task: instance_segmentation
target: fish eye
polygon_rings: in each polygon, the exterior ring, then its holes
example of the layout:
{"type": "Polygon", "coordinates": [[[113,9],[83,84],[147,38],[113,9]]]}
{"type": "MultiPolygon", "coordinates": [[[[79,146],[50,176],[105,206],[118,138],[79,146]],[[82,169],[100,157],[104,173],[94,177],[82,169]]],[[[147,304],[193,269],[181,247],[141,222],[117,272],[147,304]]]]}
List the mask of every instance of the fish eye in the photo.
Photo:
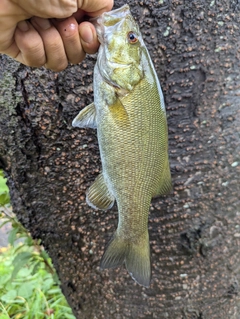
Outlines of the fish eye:
{"type": "Polygon", "coordinates": [[[130,31],[129,33],[128,31],[127,39],[128,37],[128,42],[132,44],[134,44],[138,42],[138,38],[136,34],[132,31],[130,31]]]}

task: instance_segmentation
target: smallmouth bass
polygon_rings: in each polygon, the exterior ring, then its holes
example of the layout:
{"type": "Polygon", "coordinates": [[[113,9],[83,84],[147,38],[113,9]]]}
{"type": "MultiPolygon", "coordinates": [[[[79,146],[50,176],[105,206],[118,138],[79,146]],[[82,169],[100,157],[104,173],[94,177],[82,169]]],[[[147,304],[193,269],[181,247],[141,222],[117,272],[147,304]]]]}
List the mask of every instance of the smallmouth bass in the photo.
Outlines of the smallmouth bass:
{"type": "Polygon", "coordinates": [[[102,172],[96,179],[87,192],[86,200],[88,204],[94,208],[106,210],[111,208],[116,200],[119,214],[117,229],[107,247],[101,261],[101,268],[115,268],[125,263],[127,269],[133,279],[141,285],[149,287],[151,278],[151,269],[148,227],[148,221],[149,207],[153,196],[167,194],[171,189],[171,179],[168,156],[168,136],[166,115],[163,96],[157,75],[137,24],[132,16],[128,4],[118,9],[103,13],[100,17],[91,20],[95,26],[100,44],[97,61],[94,70],[94,102],[83,109],[73,121],[73,126],[96,128],[102,165],[102,172]]]}

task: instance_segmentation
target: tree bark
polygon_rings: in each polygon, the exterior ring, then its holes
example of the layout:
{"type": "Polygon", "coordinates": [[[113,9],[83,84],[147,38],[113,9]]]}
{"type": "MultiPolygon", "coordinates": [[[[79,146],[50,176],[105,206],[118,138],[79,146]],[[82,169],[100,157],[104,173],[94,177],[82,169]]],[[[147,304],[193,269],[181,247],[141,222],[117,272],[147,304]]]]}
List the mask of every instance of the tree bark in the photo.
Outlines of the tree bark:
{"type": "MultiPolygon", "coordinates": [[[[240,6],[239,1],[216,0],[212,1],[156,0],[136,1],[132,0],[128,2],[141,29],[161,82],[165,98],[169,128],[169,151],[174,191],[170,195],[153,200],[150,209],[149,226],[152,262],[152,283],[149,289],[135,284],[124,268],[100,271],[99,262],[105,246],[117,226],[117,206],[106,212],[92,210],[85,202],[85,192],[101,169],[95,130],[71,128],[71,121],[82,108],[93,100],[92,79],[95,57],[88,57],[81,65],[68,67],[64,72],[56,73],[42,69],[32,69],[19,64],[4,56],[0,57],[1,114],[0,119],[0,164],[7,174],[13,208],[19,219],[35,238],[41,238],[43,245],[50,254],[62,283],[62,289],[77,318],[116,318],[227,319],[238,319],[240,315],[240,300],[239,291],[240,269],[239,265],[240,255],[240,101],[240,6]]],[[[116,7],[125,4],[123,0],[116,2],[116,7]]]]}

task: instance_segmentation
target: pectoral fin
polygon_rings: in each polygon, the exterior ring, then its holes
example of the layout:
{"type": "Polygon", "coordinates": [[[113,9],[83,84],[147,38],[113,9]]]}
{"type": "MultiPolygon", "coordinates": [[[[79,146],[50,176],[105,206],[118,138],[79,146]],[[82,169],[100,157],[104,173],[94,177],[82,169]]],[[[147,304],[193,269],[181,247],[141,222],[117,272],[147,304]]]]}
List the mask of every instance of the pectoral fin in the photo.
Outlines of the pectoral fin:
{"type": "Polygon", "coordinates": [[[87,192],[87,195],[86,200],[88,204],[89,205],[94,208],[96,208],[104,210],[110,209],[113,205],[115,200],[114,196],[110,193],[102,173],[101,173],[90,187],[87,192]]]}
{"type": "Polygon", "coordinates": [[[97,128],[96,117],[96,111],[94,103],[91,103],[82,110],[79,113],[75,118],[72,123],[72,124],[74,127],[87,128],[85,127],[92,128],[97,128]]]}
{"type": "Polygon", "coordinates": [[[127,112],[124,106],[119,98],[117,98],[114,104],[109,105],[109,107],[110,115],[116,124],[121,127],[122,126],[130,125],[129,124],[129,120],[127,112]]]}

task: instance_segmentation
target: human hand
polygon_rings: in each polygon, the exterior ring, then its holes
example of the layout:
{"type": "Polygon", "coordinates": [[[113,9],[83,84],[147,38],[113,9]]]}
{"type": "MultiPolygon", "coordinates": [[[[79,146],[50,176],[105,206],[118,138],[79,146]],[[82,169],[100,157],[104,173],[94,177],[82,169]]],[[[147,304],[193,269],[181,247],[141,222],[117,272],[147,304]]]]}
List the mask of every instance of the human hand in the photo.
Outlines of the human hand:
{"type": "Polygon", "coordinates": [[[83,20],[86,15],[93,17],[111,9],[113,5],[113,0],[44,0],[40,1],[30,0],[0,0],[0,52],[8,55],[25,65],[37,67],[44,66],[55,71],[60,71],[66,68],[69,62],[75,64],[81,62],[84,58],[86,53],[95,53],[99,45],[95,29],[91,23],[83,20]]]}

